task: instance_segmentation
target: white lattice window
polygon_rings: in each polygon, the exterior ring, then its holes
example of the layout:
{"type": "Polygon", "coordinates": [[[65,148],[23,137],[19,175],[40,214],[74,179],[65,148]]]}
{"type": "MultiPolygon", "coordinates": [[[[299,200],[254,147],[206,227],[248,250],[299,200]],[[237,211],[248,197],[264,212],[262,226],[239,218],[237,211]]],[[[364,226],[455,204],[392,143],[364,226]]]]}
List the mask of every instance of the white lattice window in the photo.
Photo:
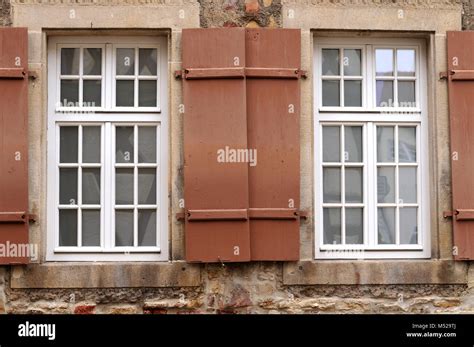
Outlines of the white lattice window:
{"type": "Polygon", "coordinates": [[[164,38],[136,37],[60,37],[50,39],[48,63],[49,72],[48,163],[48,260],[76,260],[80,261],[103,260],[164,260],[168,258],[167,241],[168,237],[167,188],[167,124],[166,109],[167,67],[166,42],[164,38]]]}
{"type": "Polygon", "coordinates": [[[337,39],[321,38],[316,40],[314,59],[315,79],[315,198],[316,233],[315,252],[316,258],[424,258],[430,255],[429,225],[428,170],[426,115],[426,75],[424,42],[416,40],[380,39],[337,39]]]}

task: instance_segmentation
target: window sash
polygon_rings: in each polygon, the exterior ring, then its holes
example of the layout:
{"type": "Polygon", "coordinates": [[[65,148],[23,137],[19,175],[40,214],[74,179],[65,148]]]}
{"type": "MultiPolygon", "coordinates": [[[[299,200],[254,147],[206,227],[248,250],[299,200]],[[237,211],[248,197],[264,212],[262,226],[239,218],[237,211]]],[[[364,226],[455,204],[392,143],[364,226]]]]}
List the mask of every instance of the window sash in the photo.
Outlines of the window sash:
{"type": "MultiPolygon", "coordinates": [[[[159,168],[161,148],[159,122],[122,123],[110,122],[103,123],[93,122],[89,123],[67,122],[57,122],[56,127],[56,172],[55,221],[54,227],[55,241],[54,251],[59,253],[63,252],[70,253],[92,252],[97,253],[130,253],[161,252],[160,239],[162,214],[159,209],[162,188],[159,168]],[[140,166],[156,168],[156,205],[140,205],[134,206],[139,209],[156,210],[156,246],[115,246],[115,176],[114,172],[115,152],[115,133],[113,128],[117,125],[125,125],[137,127],[144,126],[157,126],[156,137],[156,163],[150,164],[138,164],[140,166]],[[59,205],[59,168],[64,167],[81,167],[82,141],[81,130],[83,126],[101,126],[101,192],[101,205],[87,205],[85,209],[100,208],[101,212],[101,241],[100,246],[81,246],[81,219],[79,214],[83,207],[82,204],[72,205],[59,205]],[[60,144],[59,145],[60,127],[79,126],[78,146],[78,158],[79,164],[64,164],[59,162],[60,144]],[[78,246],[59,246],[59,209],[77,209],[78,217],[78,246]],[[105,179],[109,176],[113,179],[105,179]]],[[[81,170],[79,168],[78,184],[79,204],[82,190],[80,175],[81,170]]],[[[134,231],[134,244],[137,245],[138,228],[135,220],[134,231]]],[[[135,147],[134,151],[138,154],[138,138],[134,136],[135,147]]],[[[137,185],[134,184],[134,195],[137,195],[137,185]]],[[[120,210],[128,205],[121,205],[120,210]]],[[[135,182],[138,177],[134,176],[135,182]]],[[[86,164],[87,168],[91,164],[86,164]]],[[[97,164],[92,164],[97,167],[97,164]]]]}
{"type": "Polygon", "coordinates": [[[87,38],[83,39],[75,37],[62,40],[56,40],[51,45],[55,51],[55,83],[50,87],[50,91],[55,95],[55,100],[53,109],[56,114],[91,113],[148,112],[153,112],[158,113],[162,111],[162,107],[163,101],[161,95],[162,81],[161,81],[163,46],[160,40],[148,38],[136,38],[128,37],[111,39],[99,38],[87,38]],[[136,60],[136,68],[135,76],[119,76],[118,79],[125,80],[127,79],[134,80],[135,85],[134,106],[115,106],[116,82],[116,48],[134,48],[138,54],[138,48],[152,48],[157,49],[157,76],[152,76],[138,75],[138,60],[136,60]],[[101,103],[101,107],[93,106],[95,107],[82,106],[83,80],[96,80],[99,76],[83,76],[80,69],[80,75],[64,76],[61,75],[61,48],[79,48],[81,52],[80,66],[82,70],[82,63],[83,49],[88,48],[102,48],[101,103]],[[67,107],[61,105],[61,92],[60,79],[75,79],[79,80],[79,106],[67,107]],[[152,107],[138,106],[138,85],[139,81],[148,81],[156,81],[156,107],[152,107]]]}
{"type": "MultiPolygon", "coordinates": [[[[351,251],[384,251],[391,252],[382,255],[386,257],[399,257],[403,254],[407,258],[414,253],[400,253],[400,251],[423,251],[427,235],[426,228],[423,217],[425,206],[421,203],[423,198],[422,171],[421,164],[422,158],[421,143],[422,145],[421,123],[399,123],[355,122],[325,121],[318,124],[316,136],[319,141],[317,141],[316,165],[316,207],[317,215],[321,216],[316,226],[316,241],[317,253],[328,251],[340,251],[344,250],[351,251]],[[378,203],[377,180],[377,168],[380,164],[377,160],[377,149],[376,128],[381,125],[399,127],[407,126],[416,127],[416,140],[417,152],[416,163],[398,163],[398,153],[394,163],[403,167],[417,167],[417,203],[400,203],[395,200],[394,206],[398,209],[403,207],[417,207],[417,232],[418,238],[416,244],[399,244],[399,229],[396,230],[397,244],[377,244],[378,233],[377,208],[385,204],[378,203]],[[343,163],[341,157],[341,163],[323,162],[323,149],[322,131],[325,126],[342,126],[340,125],[351,126],[356,125],[363,126],[363,163],[364,167],[363,174],[363,203],[355,203],[345,204],[344,199],[344,191],[345,183],[341,176],[341,203],[327,203],[323,201],[323,167],[333,167],[337,165],[349,167],[355,166],[360,168],[360,163],[352,164],[343,163]],[[344,206],[359,207],[364,207],[363,220],[363,244],[344,244],[345,235],[344,206]],[[341,235],[343,244],[324,244],[324,214],[322,210],[326,207],[342,207],[341,214],[341,235]]],[[[345,255],[338,253],[332,254],[328,258],[335,258],[353,257],[350,252],[345,255]]],[[[363,256],[373,257],[380,257],[380,253],[375,252],[372,256],[367,253],[363,256]]],[[[341,130],[341,156],[344,150],[343,146],[343,134],[341,130]]],[[[398,185],[397,179],[394,185],[398,185]]],[[[398,196],[398,186],[396,190],[398,196]]]]}
{"type": "MultiPolygon", "coordinates": [[[[320,259],[394,259],[429,258],[431,251],[430,243],[429,184],[428,170],[429,164],[427,139],[428,139],[426,92],[419,87],[427,85],[425,43],[418,39],[394,38],[347,38],[319,37],[315,36],[313,63],[315,73],[314,84],[314,163],[315,167],[314,176],[315,216],[322,216],[322,140],[320,130],[321,125],[334,124],[349,124],[372,123],[372,128],[376,125],[418,125],[418,153],[419,167],[418,174],[422,177],[418,187],[422,193],[417,195],[420,200],[419,218],[420,234],[419,245],[402,245],[394,249],[392,245],[376,245],[372,239],[370,245],[322,245],[322,220],[317,218],[315,225],[315,258],[320,259]],[[364,58],[366,65],[364,77],[366,84],[364,88],[366,104],[364,108],[356,107],[322,107],[321,49],[326,48],[351,48],[357,46],[365,47],[366,54],[364,58]],[[417,108],[400,107],[396,108],[378,108],[371,106],[375,104],[375,71],[374,56],[368,51],[373,51],[374,47],[407,48],[416,47],[417,108]]],[[[367,173],[372,181],[376,178],[375,160],[369,156],[367,164],[370,169],[367,173]]],[[[369,197],[373,204],[377,201],[377,195],[376,187],[373,183],[365,188],[370,192],[369,197]]],[[[376,221],[375,215],[368,219],[376,221]]],[[[373,129],[370,138],[374,138],[373,129]]],[[[376,235],[373,231],[369,236],[376,235]]]]}
{"type": "MultiPolygon", "coordinates": [[[[402,40],[367,40],[358,45],[349,40],[327,39],[328,40],[318,39],[322,42],[315,45],[315,59],[314,68],[317,73],[315,78],[316,98],[316,105],[315,110],[322,112],[359,112],[364,113],[369,112],[394,113],[409,114],[415,116],[421,114],[422,102],[420,87],[420,66],[422,58],[421,49],[421,44],[408,44],[402,40]],[[341,70],[338,76],[322,76],[322,49],[339,49],[341,53],[345,49],[362,49],[362,107],[354,106],[345,107],[343,103],[343,97],[344,93],[342,80],[355,80],[349,76],[344,76],[341,70]],[[376,76],[375,69],[375,49],[381,49],[385,48],[394,50],[396,55],[396,51],[400,49],[411,49],[415,50],[415,77],[396,76],[396,71],[394,76],[376,76]],[[415,81],[415,95],[416,107],[400,107],[396,105],[392,107],[379,107],[376,103],[376,80],[394,80],[394,93],[398,93],[398,88],[396,88],[398,81],[415,81]],[[323,93],[322,82],[325,80],[340,80],[340,102],[341,106],[323,106],[323,93]],[[388,45],[385,42],[394,42],[388,45]]],[[[397,69],[395,57],[394,62],[394,69],[397,69]]],[[[339,66],[343,67],[341,61],[339,66]]]]}

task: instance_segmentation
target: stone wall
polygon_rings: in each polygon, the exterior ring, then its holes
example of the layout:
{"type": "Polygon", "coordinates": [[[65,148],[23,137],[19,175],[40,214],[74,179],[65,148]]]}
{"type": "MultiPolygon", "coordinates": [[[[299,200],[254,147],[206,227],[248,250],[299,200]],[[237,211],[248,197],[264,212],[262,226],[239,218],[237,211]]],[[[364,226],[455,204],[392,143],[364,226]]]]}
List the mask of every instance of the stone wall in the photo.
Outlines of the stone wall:
{"type": "Polygon", "coordinates": [[[454,312],[474,313],[474,288],[470,288],[466,285],[348,285],[286,286],[282,284],[281,265],[270,263],[255,263],[257,264],[209,265],[203,266],[201,287],[173,288],[133,288],[101,289],[38,289],[24,290],[12,289],[5,285],[7,300],[5,310],[10,313],[73,313],[78,314],[91,313],[134,313],[157,314],[176,313],[180,314],[199,313],[443,313],[454,312]]]}
{"type": "Polygon", "coordinates": [[[464,0],[462,1],[463,5],[463,29],[466,30],[474,30],[474,0],[464,0]]]}
{"type": "Polygon", "coordinates": [[[11,25],[11,11],[10,0],[0,0],[0,26],[7,26],[11,25]]]}

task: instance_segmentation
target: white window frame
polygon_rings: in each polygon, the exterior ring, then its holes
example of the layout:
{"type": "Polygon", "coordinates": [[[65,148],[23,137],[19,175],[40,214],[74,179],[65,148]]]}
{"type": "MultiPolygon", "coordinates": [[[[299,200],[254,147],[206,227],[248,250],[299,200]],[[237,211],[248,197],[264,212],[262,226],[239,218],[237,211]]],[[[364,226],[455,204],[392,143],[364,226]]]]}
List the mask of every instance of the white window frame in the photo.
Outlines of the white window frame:
{"type": "Polygon", "coordinates": [[[335,38],[315,37],[313,64],[315,75],[313,83],[314,91],[314,159],[315,233],[315,259],[394,259],[427,258],[431,257],[430,223],[429,174],[427,100],[427,71],[426,46],[424,41],[419,39],[375,38],[335,38]],[[363,175],[364,233],[364,244],[358,245],[323,245],[323,226],[322,131],[322,125],[363,125],[363,160],[364,164],[363,175]],[[418,178],[417,192],[418,214],[418,245],[377,245],[377,198],[376,125],[416,125],[418,178]],[[321,60],[323,48],[362,48],[363,80],[362,107],[322,107],[322,68],[321,60]],[[415,87],[416,107],[377,107],[375,97],[375,48],[387,48],[396,49],[411,48],[416,50],[416,83],[415,87]]]}
{"type": "MultiPolygon", "coordinates": [[[[161,36],[77,36],[71,37],[49,37],[48,48],[48,121],[47,148],[48,152],[47,177],[47,246],[46,261],[165,261],[169,259],[168,186],[168,77],[168,57],[166,37],[161,36]],[[114,193],[115,175],[114,171],[115,153],[115,137],[113,129],[114,125],[129,125],[138,126],[157,125],[157,206],[157,247],[112,247],[115,234],[113,212],[115,206],[114,193]],[[89,125],[102,126],[101,171],[101,247],[59,247],[59,215],[58,211],[59,201],[59,129],[60,125],[89,125]],[[60,47],[94,47],[98,45],[105,47],[103,63],[102,103],[101,107],[62,107],[58,104],[59,98],[60,47]],[[115,74],[114,46],[149,48],[158,48],[158,68],[157,107],[115,107],[115,74]]],[[[78,225],[78,239],[80,234],[80,225],[78,225]]]]}

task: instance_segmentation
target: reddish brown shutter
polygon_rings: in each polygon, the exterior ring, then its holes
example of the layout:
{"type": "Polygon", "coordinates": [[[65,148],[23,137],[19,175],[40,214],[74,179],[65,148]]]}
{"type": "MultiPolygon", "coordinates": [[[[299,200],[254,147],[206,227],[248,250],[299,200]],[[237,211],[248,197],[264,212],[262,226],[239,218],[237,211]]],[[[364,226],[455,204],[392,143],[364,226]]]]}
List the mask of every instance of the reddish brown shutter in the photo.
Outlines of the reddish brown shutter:
{"type": "Polygon", "coordinates": [[[300,64],[300,31],[283,29],[257,29],[226,28],[222,29],[195,29],[183,30],[182,39],[185,118],[184,123],[184,156],[186,261],[215,262],[261,260],[297,260],[299,256],[299,120],[300,98],[299,88],[300,64]],[[256,165],[248,162],[220,163],[217,159],[218,150],[227,149],[232,150],[248,150],[246,160],[255,159],[250,153],[256,154],[256,165]]]}
{"type": "Polygon", "coordinates": [[[233,28],[231,29],[187,29],[182,32],[184,83],[183,93],[185,110],[184,133],[184,179],[186,215],[185,226],[186,259],[191,262],[196,261],[211,262],[246,261],[250,260],[250,244],[249,223],[247,215],[248,205],[248,165],[244,163],[222,163],[217,160],[218,151],[226,148],[233,149],[247,149],[247,133],[244,68],[245,64],[245,29],[233,28]]]}
{"type": "Polygon", "coordinates": [[[453,218],[453,239],[454,249],[453,253],[456,260],[474,259],[474,181],[473,177],[474,169],[474,141],[473,137],[474,131],[474,32],[447,32],[448,64],[450,126],[452,163],[452,196],[454,213],[453,218]]]}
{"type": "Polygon", "coordinates": [[[248,148],[257,150],[257,165],[249,167],[249,182],[251,250],[252,260],[299,260],[299,237],[300,163],[299,138],[300,94],[298,75],[300,67],[300,30],[290,29],[246,29],[246,68],[252,73],[247,73],[247,102],[248,148]]]}
{"type": "MultiPolygon", "coordinates": [[[[28,61],[27,46],[27,28],[0,28],[0,244],[4,245],[6,251],[11,255],[14,249],[19,249],[12,245],[26,245],[28,241],[28,141],[27,135],[28,121],[28,82],[27,75],[28,61]]],[[[24,257],[0,257],[0,264],[28,263],[28,259],[24,257]]]]}

